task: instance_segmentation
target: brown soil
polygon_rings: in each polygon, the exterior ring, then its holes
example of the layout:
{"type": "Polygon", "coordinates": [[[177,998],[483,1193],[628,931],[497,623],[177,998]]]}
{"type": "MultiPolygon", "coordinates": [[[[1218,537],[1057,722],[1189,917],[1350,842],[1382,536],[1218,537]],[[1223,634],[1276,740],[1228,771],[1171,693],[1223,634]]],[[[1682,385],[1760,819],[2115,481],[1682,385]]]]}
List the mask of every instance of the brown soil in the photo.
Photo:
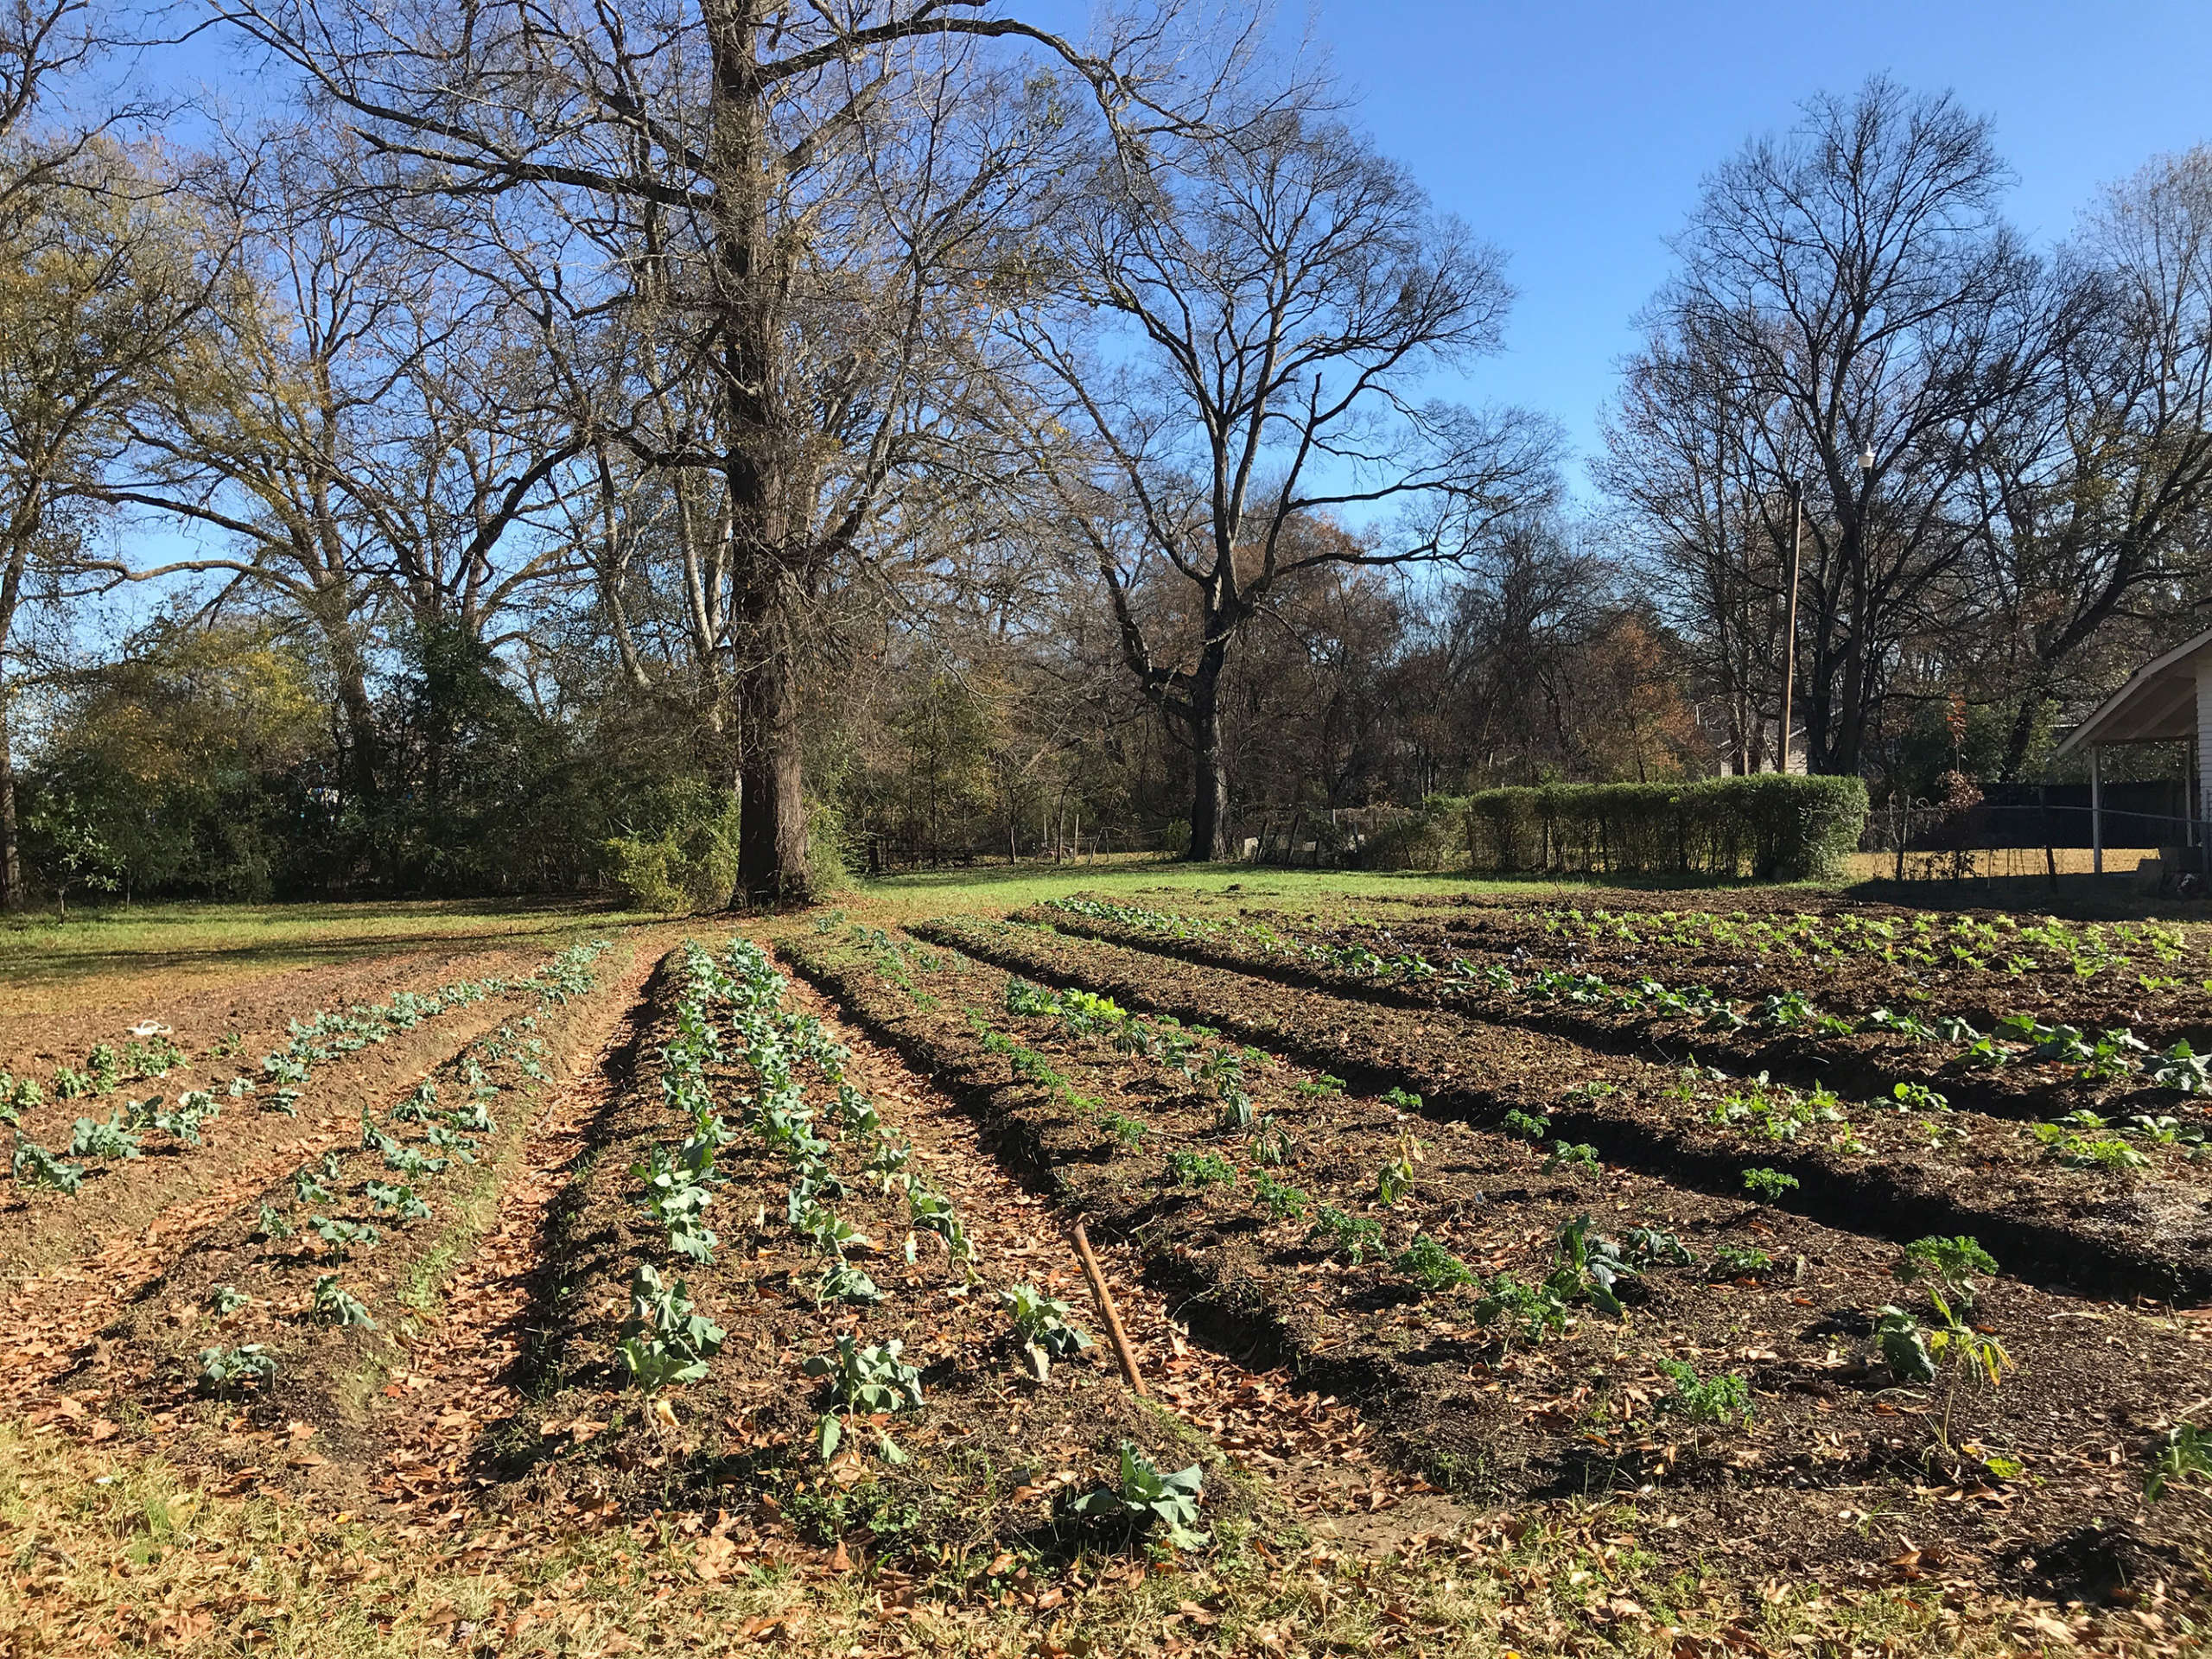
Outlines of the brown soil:
{"type": "MultiPolygon", "coordinates": [[[[1514,1026],[1500,1027],[1444,1013],[1404,1011],[1082,938],[961,918],[920,925],[917,933],[1052,983],[1081,983],[1131,1005],[1205,1021],[1376,1090],[1400,1086],[1425,1096],[1431,1112],[1495,1128],[1513,1110],[1547,1117],[1560,1139],[1592,1143],[1607,1161],[1631,1164],[1721,1195],[1740,1195],[1745,1168],[1774,1168],[1800,1183],[1783,1202],[1829,1222],[1905,1240],[1929,1234],[1972,1234],[2018,1271],[2075,1287],[2195,1304],[2212,1294],[2212,1216],[2202,1185],[2126,1173],[2077,1171],[1996,1156],[2016,1147],[2002,1126],[1950,1113],[1936,1127],[1961,1131],[1952,1158],[1908,1154],[1894,1132],[1872,1156],[1802,1140],[1778,1143],[1750,1126],[1717,1127],[1702,1101],[1678,1099],[1675,1071],[1514,1026]]],[[[1861,1112],[1854,1125],[1875,1135],[1880,1122],[1861,1112]]]]}
{"type": "MultiPolygon", "coordinates": [[[[1882,1030],[1827,1035],[1751,1027],[1720,1031],[1695,1018],[1664,1018],[1645,1008],[1535,1000],[1520,992],[1503,993],[1466,978],[1376,979],[1287,957],[1258,944],[1216,934],[1188,938],[1041,907],[1014,918],[1058,931],[1393,1007],[1460,1011],[1479,1020],[1557,1034],[1589,1046],[1683,1063],[1694,1059],[1864,1096],[1888,1096],[1900,1082],[1936,1087],[1958,1105],[2011,1118],[2051,1117],[2084,1108],[2107,1116],[2140,1113],[2172,1116],[2212,1131],[2212,1103],[2133,1078],[2102,1082],[2086,1079],[2072,1066],[2022,1061],[1998,1069],[1971,1065],[1960,1042],[1922,1042],[1882,1030]]],[[[1986,1036],[1995,1021],[1986,1008],[1958,1009],[1923,992],[1897,989],[1889,995],[1858,997],[1859,1015],[1882,1006],[1929,1020],[1957,1013],[1986,1036]]],[[[1457,953],[1478,972],[1492,960],[1520,978],[1547,967],[1607,977],[1608,963],[1576,957],[1554,940],[1548,957],[1457,953]]],[[[1614,963],[1608,982],[1630,987],[1653,972],[1677,992],[1693,988],[1690,979],[1662,965],[1614,963]]],[[[1770,991],[1806,990],[1821,1014],[1838,1011],[1825,988],[1800,976],[1777,975],[1760,981],[1770,991]]],[[[2138,1039],[2164,1046],[2202,1030],[2194,1024],[2141,1031],[2138,1039]]],[[[1376,934],[1345,931],[1338,941],[1378,949],[1376,934]]],[[[2065,1019],[2082,1029],[2102,1030],[2076,1013],[2065,1019]]],[[[1418,948],[1415,940],[1398,940],[1395,950],[1418,948]]],[[[2038,1015],[2067,1013],[2055,1006],[2037,1009],[2038,1015]]],[[[1749,1001],[1752,993],[1719,988],[1749,1001]]],[[[1863,972],[1879,979],[1880,963],[1863,972]]]]}
{"type": "MultiPolygon", "coordinates": [[[[1376,1166],[1397,1147],[1401,1116],[1376,1100],[1316,1098],[1287,1067],[1245,1073],[1257,1107],[1288,1128],[1306,1149],[1291,1179],[1314,1201],[1378,1218],[1394,1248],[1423,1230],[1484,1271],[1541,1279],[1560,1223],[1592,1212],[1604,1227],[1658,1226],[1709,1259],[1714,1244],[1756,1245],[1790,1268],[1713,1286],[1682,1270],[1652,1270],[1628,1319],[1616,1324],[1584,1309],[1569,1339],[1509,1351],[1471,1318],[1472,1292],[1427,1295],[1385,1268],[1329,1262],[1306,1241],[1304,1221],[1270,1222],[1241,1184],[1194,1193],[1162,1184],[1161,1153],[1179,1146],[1245,1161],[1243,1139],[1214,1129],[1213,1106],[1179,1073],[1001,1010],[1005,978],[985,967],[928,974],[899,985],[870,957],[807,942],[797,958],[857,1017],[1002,1127],[1008,1146],[1098,1227],[1135,1241],[1154,1277],[1195,1290],[1214,1340],[1278,1345],[1313,1385],[1357,1395],[1371,1409],[1397,1459],[1476,1496],[1548,1499],[1658,1485],[1665,1506],[1702,1520],[1681,1541],[1700,1549],[1724,1526],[1753,1524],[1775,1548],[1821,1569],[1880,1576],[1897,1551],[1890,1527],[1837,1527],[1835,1506],[1882,1515],[1959,1569],[2005,1579],[2088,1513],[2134,1512],[2138,1445],[2121,1465],[2084,1454],[2083,1438],[2141,1442],[2180,1398],[2203,1395],[2212,1360],[2201,1325],[2081,1303],[2005,1280],[1985,1292],[1976,1318],[2000,1332],[2019,1368],[1998,1392],[1953,1380],[1932,1392],[1900,1389],[1864,1357],[1875,1308],[1904,1294],[1890,1279],[1895,1246],[1612,1169],[1595,1182],[1546,1172],[1532,1148],[1451,1126],[1431,1148],[1414,1192],[1385,1211],[1368,1203],[1376,1166]],[[1697,1428],[1666,1411],[1660,1358],[1686,1359],[1702,1375],[1738,1367],[1756,1393],[1753,1422],[1697,1428]],[[1084,1099],[1142,1117],[1154,1131],[1141,1155],[1118,1150],[1093,1109],[1023,1077],[979,1042],[970,1015],[1006,1029],[1084,1099]],[[2007,1480],[2008,1459],[2037,1472],[2032,1480],[2007,1480]],[[2080,1402],[2094,1389],[2101,1409],[2085,1420],[2080,1402]]],[[[2176,1566],[2205,1516],[2177,1509],[2144,1517],[2134,1543],[2176,1566]]]]}

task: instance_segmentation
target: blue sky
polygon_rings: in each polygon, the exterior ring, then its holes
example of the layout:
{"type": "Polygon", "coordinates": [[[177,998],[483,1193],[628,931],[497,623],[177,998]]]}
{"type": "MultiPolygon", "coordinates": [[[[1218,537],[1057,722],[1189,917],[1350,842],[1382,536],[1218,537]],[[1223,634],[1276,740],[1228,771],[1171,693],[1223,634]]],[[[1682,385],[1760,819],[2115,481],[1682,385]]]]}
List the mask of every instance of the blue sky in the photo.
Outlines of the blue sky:
{"type": "MultiPolygon", "coordinates": [[[[2212,140],[2212,0],[1855,0],[1814,6],[1700,0],[1670,6],[1590,0],[1516,5],[1481,0],[1277,0],[1277,21],[1287,41],[1305,21],[1357,100],[1351,114],[1449,210],[1505,251],[1518,294],[1503,353],[1447,394],[1521,404],[1554,415],[1584,457],[1597,448],[1599,413],[1636,338],[1630,320],[1669,272],[1665,238],[1682,223],[1704,174],[1756,133],[1788,128],[1802,99],[1818,90],[1848,92],[1878,71],[1916,89],[1952,89],[1967,107],[1994,118],[1998,145],[2018,175],[2011,216],[2038,242],[2062,238],[2099,186],[2130,174],[2153,155],[2212,140]]],[[[208,77],[247,103],[255,94],[213,35],[146,65],[149,77],[188,85],[208,77]]],[[[1089,0],[1007,0],[1007,9],[1081,34],[1089,0]]]]}
{"type": "Polygon", "coordinates": [[[2204,0],[1893,3],[1868,0],[1818,5],[1562,3],[1519,5],[1447,0],[1316,0],[1313,30],[1359,99],[1357,114],[1386,152],[1408,163],[1438,202],[1505,251],[1519,295],[1505,353],[1471,377],[1470,393],[1552,411],[1584,454],[1596,447],[1598,409],[1611,394],[1617,361],[1636,344],[1630,319],[1669,271],[1664,239],[1681,225],[1705,173],[1755,133],[1789,127],[1799,100],[1819,89],[1848,91],[1881,70],[1913,89],[1954,90],[1967,107],[1994,117],[1998,145],[2018,175],[2012,218],[2041,242],[2063,238],[2099,185],[2132,173],[2152,155],[2212,140],[2212,6],[2204,0]]]}

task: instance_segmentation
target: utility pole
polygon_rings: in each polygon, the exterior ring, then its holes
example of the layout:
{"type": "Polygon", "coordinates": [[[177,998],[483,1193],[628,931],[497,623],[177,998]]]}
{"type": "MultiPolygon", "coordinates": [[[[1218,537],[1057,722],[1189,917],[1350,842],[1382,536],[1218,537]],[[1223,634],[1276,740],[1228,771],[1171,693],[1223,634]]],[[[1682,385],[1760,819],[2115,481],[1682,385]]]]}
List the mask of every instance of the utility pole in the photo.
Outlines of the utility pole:
{"type": "Polygon", "coordinates": [[[1796,634],[1802,529],[1802,480],[1792,479],[1789,486],[1792,508],[1792,530],[1789,563],[1783,670],[1777,750],[1777,771],[1786,775],[1789,770],[1792,729],[1796,634]]]}

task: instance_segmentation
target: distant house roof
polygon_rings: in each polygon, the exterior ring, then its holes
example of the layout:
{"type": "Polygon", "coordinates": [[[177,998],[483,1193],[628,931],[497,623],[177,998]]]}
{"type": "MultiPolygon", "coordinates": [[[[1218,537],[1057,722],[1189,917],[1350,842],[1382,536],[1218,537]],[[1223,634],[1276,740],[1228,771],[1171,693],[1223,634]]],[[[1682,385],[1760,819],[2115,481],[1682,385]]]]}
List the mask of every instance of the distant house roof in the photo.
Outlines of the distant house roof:
{"type": "Polygon", "coordinates": [[[2054,753],[2054,760],[2084,745],[2133,743],[2191,738],[2196,731],[2197,658],[2212,650],[2212,628],[2180,644],[2137,671],[2125,684],[2068,734],[2054,753]]]}

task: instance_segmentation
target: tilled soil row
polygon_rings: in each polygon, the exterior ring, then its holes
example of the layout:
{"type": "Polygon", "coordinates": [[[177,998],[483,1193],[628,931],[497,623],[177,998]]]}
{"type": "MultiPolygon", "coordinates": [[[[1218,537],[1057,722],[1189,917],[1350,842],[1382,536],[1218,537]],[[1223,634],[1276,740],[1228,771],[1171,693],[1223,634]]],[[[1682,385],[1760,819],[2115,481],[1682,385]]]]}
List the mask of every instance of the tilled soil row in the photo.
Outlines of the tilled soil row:
{"type": "Polygon", "coordinates": [[[94,1165],[76,1197],[10,1187],[10,1203],[0,1207],[0,1243],[11,1262],[0,1322],[12,1344],[0,1370],[0,1408],[29,1408],[46,1389],[97,1352],[98,1334],[143,1298],[179,1257],[299,1166],[358,1141],[360,1116],[418,1084],[442,1061],[527,1005],[520,998],[493,998],[448,1012],[390,1040],[317,1064],[291,1117],[261,1108],[253,1096],[223,1100],[223,1116],[201,1127],[201,1146],[150,1147],[143,1158],[94,1165]]]}
{"type": "Polygon", "coordinates": [[[174,1253],[106,1330],[84,1380],[104,1385],[118,1415],[135,1415],[167,1437],[169,1456],[211,1461],[234,1488],[276,1482],[336,1493],[354,1490],[378,1440],[366,1409],[369,1396],[437,1315],[441,1282],[493,1215],[543,1096],[599,1025],[625,971],[618,952],[597,963],[592,990],[564,1000],[505,1001],[505,1019],[448,1054],[412,1087],[363,1104],[346,1136],[326,1121],[327,1144],[292,1160],[174,1253]],[[232,1388],[211,1391],[203,1375],[202,1356],[256,1351],[274,1363],[273,1377],[241,1376],[232,1388]],[[440,1145],[428,1140],[437,1119],[397,1114],[403,1103],[426,1114],[481,1108],[490,1126],[440,1145]],[[445,1160],[444,1169],[401,1173],[365,1142],[372,1131],[406,1154],[445,1160]],[[341,1323],[313,1296],[326,1274],[365,1323],[341,1323]],[[371,1183],[411,1194],[429,1207],[424,1217],[372,1202],[371,1183]],[[326,1242],[315,1224],[373,1230],[374,1242],[326,1242]]]}
{"type": "Polygon", "coordinates": [[[2199,1185],[2057,1170],[1999,1186],[1984,1173],[1891,1162],[1796,1141],[1773,1141],[1710,1123],[1703,1109],[1670,1096],[1681,1084],[1674,1071],[1519,1027],[1494,1026],[1435,1010],[1419,1014],[1192,963],[1181,958],[1014,925],[946,918],[913,929],[920,936],[1048,982],[1098,990],[1128,1006],[1210,1024],[1379,1092],[1395,1086],[1422,1095],[1429,1114],[1497,1128],[1511,1111],[1545,1118],[1560,1141],[1592,1144],[1608,1162],[1630,1164],[1719,1196],[1742,1195],[1746,1168],[1771,1168],[1797,1183],[1780,1202],[1827,1224],[1899,1243],[1931,1234],[1972,1234],[2019,1275],[2101,1294],[2141,1295],[2192,1307],[2212,1297],[2212,1215],[2199,1185]]]}
{"type": "Polygon", "coordinates": [[[1863,1015],[1879,1007],[1953,1013],[1986,1030],[2012,1014],[2092,1030],[2129,1025],[2144,1039],[2198,1040],[2212,1029],[2212,1011],[2202,988],[2212,931],[2170,925],[2123,938],[2099,927],[2092,950],[2080,929],[2053,924],[2069,944],[2056,947],[2035,920],[1995,925],[1990,912],[1937,916],[1871,906],[1774,917],[1729,914],[1732,898],[1707,893],[1669,895],[1663,906],[1609,904],[1607,895],[1446,906],[1403,899],[1316,899],[1298,910],[1255,903],[1243,894],[1179,893],[1172,908],[1192,916],[1249,922],[1375,948],[1377,938],[1433,955],[1440,966],[1455,954],[1478,964],[1522,959],[1549,966],[1573,965],[1628,982],[1649,972],[1675,982],[1700,982],[1744,1001],[1803,990],[1832,1012],[1863,1015]],[[1803,919],[1820,930],[1815,938],[1795,937],[1784,930],[1803,919]]]}
{"type": "MultiPolygon", "coordinates": [[[[912,1231],[904,1191],[870,1185],[816,1080],[818,1124],[849,1189],[835,1208],[865,1236],[845,1251],[883,1294],[875,1306],[816,1303],[815,1288],[830,1262],[787,1224],[789,1166],[757,1143],[741,1107],[758,1082],[740,1059],[709,1071],[714,1099],[739,1139],[721,1151],[709,1224],[721,1236],[708,1262],[680,1256],[641,1207],[634,1166],[691,1133],[663,1102],[661,1048],[674,1033],[683,970],[678,954],[664,960],[651,984],[652,1010],[639,1024],[637,1073],[586,1129],[590,1152],[551,1208],[547,1246],[558,1274],[544,1283],[529,1323],[541,1331],[518,1408],[483,1439],[484,1466],[517,1485],[516,1499],[607,1516],[655,1508],[723,1512],[713,1535],[722,1562],[832,1543],[918,1571],[969,1575],[995,1560],[1062,1556],[1095,1535],[1065,1513],[1066,1500],[1116,1470],[1124,1440],[1166,1469],[1218,1455],[1171,1417],[1131,1400],[1099,1349],[1055,1363],[1043,1384],[1022,1371],[995,1290],[1021,1281],[1054,1294],[1072,1290],[1074,1263],[1037,1208],[973,1147],[878,1077],[883,1119],[912,1138],[912,1167],[951,1199],[975,1255],[956,1261],[938,1237],[912,1231]],[[615,1359],[633,1268],[651,1264],[727,1333],[703,1379],[646,1397],[628,1388],[615,1359]],[[826,1463],[816,1441],[827,1394],[801,1367],[843,1333],[864,1346],[897,1342],[920,1374],[923,1408],[859,1423],[826,1463]]],[[[1217,1516],[1249,1515],[1253,1498],[1236,1480],[1208,1478],[1208,1503],[1217,1516]]]]}
{"type": "MultiPolygon", "coordinates": [[[[2201,1328],[2081,1304],[2005,1280],[1984,1291],[1976,1318],[2000,1332],[2018,1369],[1995,1391],[1949,1376],[1935,1389],[1903,1389],[1866,1357],[1877,1306],[1906,1294],[1890,1278],[1896,1251],[1790,1217],[1711,1200],[1623,1169],[1590,1179],[1548,1170],[1534,1149],[1453,1127],[1417,1164],[1414,1188],[1385,1208],[1371,1201],[1376,1168],[1402,1148],[1406,1119],[1383,1102],[1341,1098],[1285,1067],[1244,1068],[1243,1083],[1266,1130],[1288,1130],[1297,1161],[1266,1171],[1191,1080],[1107,1037],[1007,1014],[1007,976],[986,966],[804,939],[785,945],[801,971],[999,1132],[1002,1153],[1054,1184],[1063,1201],[1141,1253],[1151,1276],[1193,1293],[1196,1327],[1217,1342],[1277,1349],[1310,1383],[1360,1397],[1396,1461],[1471,1495],[1518,1502],[1663,1486],[1669,1504],[1758,1513],[1760,1531],[1792,1559],[1878,1574],[1895,1546],[1883,1529],[1837,1529],[1834,1509],[1893,1516],[1902,1531],[2007,1580],[2086,1513],[2133,1511],[2141,1447],[2177,1399],[2207,1393],[2212,1355],[2201,1328]],[[1387,1253],[1427,1236],[1484,1271],[1542,1280],[1562,1224],[1585,1215],[1615,1233],[1633,1224],[1666,1232],[1709,1261],[1721,1246],[1763,1252],[1777,1266],[1714,1284],[1699,1273],[1651,1268],[1628,1319],[1614,1323],[1585,1306],[1566,1335],[1518,1347],[1471,1316],[1474,1289],[1429,1293],[1372,1258],[1349,1265],[1310,1237],[1311,1217],[1271,1215],[1262,1181],[1294,1182],[1300,1197],[1374,1222],[1387,1253]],[[1674,1411],[1662,1363],[1742,1370],[1751,1419],[1700,1427],[1674,1411]],[[1236,1177],[1189,1192],[1162,1172],[1163,1160],[1184,1154],[1221,1159],[1236,1177]],[[2136,1424],[2122,1465],[2085,1444],[2122,1419],[2136,1424]],[[1141,1154],[1120,1142],[1108,1110],[1146,1125],[1141,1154]],[[2080,1402],[2094,1389],[2114,1415],[2084,1420],[2080,1402]]],[[[2146,1516],[2126,1543],[2174,1578],[2195,1577],[2186,1547],[2203,1517],[2178,1509],[2146,1516]]]]}
{"type": "Polygon", "coordinates": [[[73,1119],[86,1112],[102,1115],[116,1098],[220,1087],[242,1070],[251,1074],[262,1054],[286,1043],[290,1022],[312,1020],[317,1013],[381,1002],[400,990],[423,992],[454,981],[525,975],[550,953],[542,941],[521,945],[431,949],[369,960],[297,969],[270,975],[264,982],[151,999],[131,1005],[129,1019],[113,1010],[72,1012],[1,1022],[0,1071],[39,1085],[48,1098],[22,1113],[19,1128],[28,1138],[49,1144],[67,1138],[73,1119]],[[130,1042],[130,1027],[144,1019],[167,1025],[188,1059],[157,1077],[132,1078],[105,1096],[72,1101],[59,1098],[51,1084],[57,1066],[83,1067],[90,1048],[103,1042],[121,1051],[130,1042]]]}
{"type": "MultiPolygon", "coordinates": [[[[2133,1113],[2171,1116],[2212,1130],[2212,1104],[2171,1089],[2151,1087],[2135,1077],[2101,1081],[2083,1077],[2075,1066],[2025,1062],[1993,1068],[1972,1065],[1956,1043],[1920,1041],[1881,1031],[1826,1035],[1757,1026],[1718,1029],[1694,1017],[1662,1016],[1646,1007],[1616,1008],[1601,997],[1586,1003],[1533,998],[1458,977],[1377,978],[1294,959],[1257,942],[1213,932],[1188,937],[1041,906],[1016,914],[1013,920],[1379,1006],[1415,1011],[1439,1010],[1560,1037],[1605,1052],[1683,1064],[1701,1060],[1801,1084],[1823,1083],[1846,1094],[1887,1096],[1901,1084],[1936,1088],[1955,1105],[2010,1120],[2045,1119],[2084,1108],[2108,1116],[2133,1113]]],[[[1556,950],[1548,957],[1457,952],[1476,968],[1503,965],[1520,979],[1548,966],[1576,974],[1592,971],[1624,988],[1655,972],[1675,991],[1688,988],[1681,972],[1642,965],[1613,969],[1556,950]]],[[[1344,930],[1300,929],[1293,937],[1317,945],[1356,941],[1344,930]]],[[[1958,1011],[1939,999],[1926,1005],[1901,1001],[1899,1010],[1928,1020],[1958,1011]]],[[[1397,938],[1400,950],[1434,949],[1446,967],[1452,957],[1439,941],[1397,938]]],[[[1808,989],[1822,1012],[1836,1012],[1818,986],[1777,982],[1774,990],[1808,989]]],[[[2162,1047],[2201,1028],[2139,1031],[2162,1047]]],[[[1993,1022],[1986,1011],[1976,1008],[1977,1030],[1986,1036],[1993,1022]]],[[[1855,999],[1842,1006],[1863,1014],[1878,1003],[1855,999]]],[[[1767,993],[1745,989],[1729,994],[1753,1001],[1767,993]]],[[[1370,931],[1355,942],[1376,948],[1370,931]]]]}

